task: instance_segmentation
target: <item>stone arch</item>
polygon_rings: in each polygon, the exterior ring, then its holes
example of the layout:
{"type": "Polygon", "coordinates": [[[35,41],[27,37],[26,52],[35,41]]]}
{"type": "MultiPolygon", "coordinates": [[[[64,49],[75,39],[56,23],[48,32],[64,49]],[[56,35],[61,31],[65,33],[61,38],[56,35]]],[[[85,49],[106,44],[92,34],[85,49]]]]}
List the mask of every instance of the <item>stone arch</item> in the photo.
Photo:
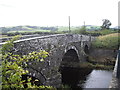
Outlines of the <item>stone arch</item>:
{"type": "MultiPolygon", "coordinates": [[[[65,48],[64,55],[70,50],[74,50],[74,53],[75,51],[78,57],[79,60],[80,56],[79,53],[76,47],[72,45],[71,45],[69,46],[68,46],[65,48]]],[[[64,57],[64,56],[63,55],[63,57],[64,57]]]]}
{"type": "Polygon", "coordinates": [[[71,66],[72,67],[74,63],[76,63],[80,62],[79,57],[80,59],[79,54],[77,48],[74,46],[71,45],[66,47],[62,57],[61,60],[59,68],[60,67],[62,66],[63,67],[67,66],[65,67],[69,66],[67,67],[71,66]]]}
{"type": "Polygon", "coordinates": [[[74,84],[77,84],[79,80],[77,79],[79,76],[79,71],[76,66],[75,68],[74,65],[79,64],[78,50],[77,50],[75,46],[70,46],[66,48],[65,51],[65,52],[62,58],[61,64],[59,68],[59,70],[61,74],[61,80],[63,85],[70,85],[70,86],[74,84]]]}
{"type": "Polygon", "coordinates": [[[75,49],[69,49],[64,55],[62,59],[63,63],[64,61],[69,62],[79,62],[78,54],[77,53],[75,49]]]}

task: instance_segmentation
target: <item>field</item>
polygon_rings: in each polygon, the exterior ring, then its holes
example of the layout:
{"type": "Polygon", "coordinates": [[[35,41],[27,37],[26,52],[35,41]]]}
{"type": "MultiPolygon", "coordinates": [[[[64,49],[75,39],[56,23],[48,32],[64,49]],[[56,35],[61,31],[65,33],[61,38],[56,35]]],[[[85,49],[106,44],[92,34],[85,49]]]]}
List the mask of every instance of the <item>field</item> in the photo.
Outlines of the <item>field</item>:
{"type": "Polygon", "coordinates": [[[8,37],[9,36],[21,35],[25,35],[40,34],[46,34],[44,33],[48,34],[59,33],[57,34],[63,33],[67,33],[78,34],[82,34],[96,36],[109,34],[118,32],[116,31],[118,30],[108,30],[110,29],[101,30],[100,26],[96,26],[88,25],[86,27],[76,26],[72,26],[71,25],[70,30],[69,32],[69,27],[67,26],[50,26],[52,27],[44,26],[23,26],[7,27],[0,27],[0,36],[2,33],[2,37],[1,35],[0,38],[8,37]]]}
{"type": "Polygon", "coordinates": [[[117,30],[113,30],[105,29],[106,30],[102,30],[92,31],[87,31],[87,33],[96,34],[105,35],[114,33],[119,32],[117,30]]]}
{"type": "Polygon", "coordinates": [[[92,43],[94,47],[101,48],[115,49],[118,49],[118,47],[120,44],[120,33],[112,33],[114,34],[109,34],[97,37],[96,41],[92,43]]]}
{"type": "Polygon", "coordinates": [[[13,31],[15,30],[7,32],[8,33],[13,33],[20,32],[18,33],[30,32],[51,32],[51,30],[45,30],[37,29],[34,29],[30,30],[23,30],[13,31]]]}

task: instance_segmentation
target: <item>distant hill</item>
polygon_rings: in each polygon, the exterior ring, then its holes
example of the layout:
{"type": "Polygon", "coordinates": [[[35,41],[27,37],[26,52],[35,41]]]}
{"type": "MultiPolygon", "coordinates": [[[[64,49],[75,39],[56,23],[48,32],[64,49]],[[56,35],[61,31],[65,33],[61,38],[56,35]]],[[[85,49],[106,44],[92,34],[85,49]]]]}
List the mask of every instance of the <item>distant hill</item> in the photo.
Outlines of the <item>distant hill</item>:
{"type": "Polygon", "coordinates": [[[3,33],[7,33],[11,31],[13,32],[14,30],[14,32],[23,31],[34,31],[38,30],[36,31],[42,30],[46,30],[55,31],[59,29],[56,27],[46,27],[34,26],[30,26],[26,25],[28,26],[21,26],[7,27],[0,27],[0,32],[3,33]]]}
{"type": "MultiPolygon", "coordinates": [[[[67,26],[50,26],[52,27],[44,26],[31,26],[28,25],[24,26],[20,26],[6,27],[0,27],[0,33],[13,33],[17,32],[21,33],[28,32],[49,32],[54,31],[57,32],[55,31],[60,32],[68,32],[69,31],[69,27],[67,26]]],[[[89,31],[94,31],[101,30],[101,26],[89,25],[84,25],[86,26],[86,30],[89,31]]],[[[82,26],[71,26],[71,31],[73,31],[80,28],[82,26]]],[[[111,29],[112,30],[116,30],[114,29],[120,28],[120,27],[117,26],[111,29]]]]}
{"type": "Polygon", "coordinates": [[[116,29],[119,29],[120,31],[120,26],[116,26],[112,28],[116,29]]]}
{"type": "Polygon", "coordinates": [[[101,30],[101,26],[88,25],[86,25],[86,30],[89,31],[101,30]]]}

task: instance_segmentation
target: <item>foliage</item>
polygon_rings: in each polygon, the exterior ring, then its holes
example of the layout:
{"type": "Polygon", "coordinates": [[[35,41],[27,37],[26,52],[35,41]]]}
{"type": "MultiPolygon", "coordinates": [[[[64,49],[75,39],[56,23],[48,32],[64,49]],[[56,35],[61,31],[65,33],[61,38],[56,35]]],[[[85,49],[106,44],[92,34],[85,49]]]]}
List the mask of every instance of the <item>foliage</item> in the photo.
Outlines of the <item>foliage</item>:
{"type": "Polygon", "coordinates": [[[1,54],[0,55],[2,55],[2,66],[0,66],[0,70],[2,70],[2,87],[3,89],[8,88],[12,89],[15,88],[13,89],[18,88],[24,88],[24,86],[26,83],[28,87],[26,88],[47,88],[52,90],[56,90],[53,87],[49,86],[40,86],[32,85],[31,83],[31,79],[32,78],[28,77],[28,82],[25,82],[25,80],[22,80],[22,75],[29,73],[30,72],[26,70],[23,68],[27,67],[27,62],[30,61],[35,61],[37,62],[35,63],[44,61],[44,57],[45,59],[48,55],[48,52],[44,51],[36,52],[37,51],[32,52],[27,55],[19,56],[21,55],[16,55],[11,52],[10,51],[14,44],[13,43],[18,37],[17,35],[16,37],[12,39],[5,44],[3,46],[1,50],[2,50],[1,54]]]}
{"type": "Polygon", "coordinates": [[[109,29],[109,28],[112,24],[111,23],[108,19],[104,19],[102,20],[103,22],[102,28],[105,29],[109,29]]]}
{"type": "Polygon", "coordinates": [[[86,31],[86,33],[91,35],[94,36],[107,35],[107,34],[118,33],[118,30],[114,31],[116,30],[105,29],[103,30],[91,31],[86,31]]]}
{"type": "Polygon", "coordinates": [[[119,40],[120,42],[120,36],[119,38],[120,33],[113,33],[115,34],[110,34],[102,36],[97,37],[97,39],[92,43],[93,47],[102,48],[114,49],[118,49],[118,47],[120,44],[119,40]]]}
{"type": "Polygon", "coordinates": [[[20,38],[20,35],[18,35],[16,36],[10,40],[6,42],[7,43],[3,45],[1,49],[2,54],[4,55],[6,53],[10,52],[13,46],[14,46],[13,42],[19,38],[20,38]]]}
{"type": "Polygon", "coordinates": [[[33,26],[15,26],[13,27],[0,27],[0,32],[2,33],[6,33],[15,32],[13,33],[18,32],[18,33],[21,32],[32,32],[37,31],[46,32],[55,31],[59,29],[56,27],[47,27],[43,26],[45,27],[33,26]]]}
{"type": "MultiPolygon", "coordinates": [[[[72,88],[68,85],[61,85],[60,90],[72,90],[72,88]]],[[[58,90],[59,90],[59,89],[58,88],[58,90]]]]}
{"type": "Polygon", "coordinates": [[[104,29],[100,31],[100,32],[101,35],[105,35],[115,33],[117,33],[117,31],[112,30],[108,29],[104,29]]]}
{"type": "Polygon", "coordinates": [[[79,67],[82,68],[97,69],[100,70],[113,70],[114,67],[111,65],[107,65],[96,63],[95,64],[92,62],[82,62],[84,63],[80,63],[79,67]]]}
{"type": "Polygon", "coordinates": [[[80,34],[85,34],[86,32],[86,27],[84,26],[82,26],[79,31],[80,34]]]}
{"type": "Polygon", "coordinates": [[[87,27],[83,26],[82,27],[77,29],[73,31],[72,32],[72,33],[79,34],[86,34],[86,28],[87,27]]]}

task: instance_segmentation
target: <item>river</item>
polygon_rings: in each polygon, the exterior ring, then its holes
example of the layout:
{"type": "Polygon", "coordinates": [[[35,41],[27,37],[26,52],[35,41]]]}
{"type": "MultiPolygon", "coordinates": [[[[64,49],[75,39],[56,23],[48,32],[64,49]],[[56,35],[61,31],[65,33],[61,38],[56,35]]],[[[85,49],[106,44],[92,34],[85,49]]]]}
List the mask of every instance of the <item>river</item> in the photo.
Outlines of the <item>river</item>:
{"type": "Polygon", "coordinates": [[[92,72],[85,78],[87,78],[83,86],[83,88],[108,88],[111,80],[112,78],[112,71],[102,70],[92,70],[92,72]]]}
{"type": "Polygon", "coordinates": [[[70,86],[73,90],[77,90],[74,88],[79,88],[79,90],[84,90],[84,88],[108,88],[111,80],[112,78],[112,71],[102,70],[98,70],[92,69],[94,70],[89,69],[85,69],[81,68],[83,69],[69,68],[65,68],[63,69],[61,75],[62,73],[62,81],[64,85],[67,85],[70,86]]]}

